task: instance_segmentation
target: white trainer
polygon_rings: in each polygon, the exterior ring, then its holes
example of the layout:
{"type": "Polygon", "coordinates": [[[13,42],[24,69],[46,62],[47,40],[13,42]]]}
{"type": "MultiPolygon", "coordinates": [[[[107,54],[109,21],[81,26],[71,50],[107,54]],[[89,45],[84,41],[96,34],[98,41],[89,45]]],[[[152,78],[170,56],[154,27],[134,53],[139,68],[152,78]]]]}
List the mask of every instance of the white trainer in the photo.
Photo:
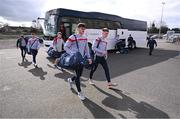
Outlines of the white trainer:
{"type": "Polygon", "coordinates": [[[70,78],[67,79],[69,87],[71,90],[73,88],[72,83],[72,79],[70,78]]]}
{"type": "Polygon", "coordinates": [[[95,85],[95,84],[92,79],[90,79],[88,80],[90,85],[95,85]]]}
{"type": "Polygon", "coordinates": [[[78,96],[81,100],[85,100],[85,97],[83,93],[82,92],[78,92],[78,96]]]}
{"type": "Polygon", "coordinates": [[[39,66],[36,64],[34,64],[34,67],[37,68],[39,66]]]}

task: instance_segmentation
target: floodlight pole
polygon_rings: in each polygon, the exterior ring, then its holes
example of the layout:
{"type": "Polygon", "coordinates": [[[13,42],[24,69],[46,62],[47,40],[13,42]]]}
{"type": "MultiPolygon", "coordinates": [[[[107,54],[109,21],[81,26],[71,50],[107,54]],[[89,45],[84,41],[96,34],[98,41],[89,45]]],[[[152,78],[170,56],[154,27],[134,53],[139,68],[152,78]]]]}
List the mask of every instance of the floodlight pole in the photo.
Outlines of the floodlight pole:
{"type": "Polygon", "coordinates": [[[160,39],[161,31],[162,24],[163,14],[165,2],[162,2],[162,9],[161,18],[159,31],[159,37],[160,39]]]}

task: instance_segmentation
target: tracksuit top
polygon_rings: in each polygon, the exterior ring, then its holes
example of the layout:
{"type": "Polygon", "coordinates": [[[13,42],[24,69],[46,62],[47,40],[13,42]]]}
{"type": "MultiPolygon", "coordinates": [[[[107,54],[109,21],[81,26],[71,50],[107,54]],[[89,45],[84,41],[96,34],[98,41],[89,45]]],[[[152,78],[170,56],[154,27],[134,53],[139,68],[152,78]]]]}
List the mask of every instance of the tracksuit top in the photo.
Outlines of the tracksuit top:
{"type": "Polygon", "coordinates": [[[63,50],[63,46],[64,42],[63,39],[61,39],[55,38],[53,42],[53,49],[54,47],[55,51],[60,52],[63,50]]]}
{"type": "Polygon", "coordinates": [[[24,38],[21,38],[17,40],[17,47],[26,47],[27,42],[26,41],[24,38]]]}
{"type": "Polygon", "coordinates": [[[149,46],[150,48],[154,48],[154,44],[155,45],[157,46],[157,42],[154,40],[148,40],[147,47],[149,46]]]}
{"type": "Polygon", "coordinates": [[[32,39],[34,38],[30,38],[28,41],[28,46],[29,48],[34,50],[38,50],[40,47],[39,39],[37,38],[32,39]]]}
{"type": "Polygon", "coordinates": [[[78,49],[76,44],[76,40],[74,35],[71,35],[67,40],[64,46],[64,50],[69,54],[70,54],[70,55],[75,53],[79,51],[80,52],[83,57],[88,56],[86,57],[91,58],[90,56],[88,44],[87,38],[85,36],[81,36],[78,34],[76,34],[77,40],[79,46],[79,50],[78,49]]]}
{"type": "Polygon", "coordinates": [[[107,40],[102,38],[103,37],[100,37],[95,40],[94,41],[92,47],[93,51],[94,51],[96,56],[104,57],[105,55],[104,56],[103,52],[107,52],[107,40]],[[98,42],[99,44],[99,45],[97,49],[98,42]],[[100,42],[101,43],[99,43],[99,42],[100,42]]]}

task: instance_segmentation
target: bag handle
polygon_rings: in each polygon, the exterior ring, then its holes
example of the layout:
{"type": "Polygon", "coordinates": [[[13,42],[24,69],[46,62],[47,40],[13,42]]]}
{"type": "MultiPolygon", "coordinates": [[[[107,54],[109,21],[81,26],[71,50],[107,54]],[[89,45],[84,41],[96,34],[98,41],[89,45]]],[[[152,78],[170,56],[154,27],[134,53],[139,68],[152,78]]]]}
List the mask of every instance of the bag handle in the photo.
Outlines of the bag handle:
{"type": "Polygon", "coordinates": [[[101,38],[97,38],[99,39],[99,41],[96,48],[100,48],[99,47],[101,41],[101,38]]]}
{"type": "Polygon", "coordinates": [[[78,42],[77,37],[78,36],[74,35],[76,41],[76,45],[78,50],[79,53],[80,51],[79,50],[79,46],[78,42]]]}

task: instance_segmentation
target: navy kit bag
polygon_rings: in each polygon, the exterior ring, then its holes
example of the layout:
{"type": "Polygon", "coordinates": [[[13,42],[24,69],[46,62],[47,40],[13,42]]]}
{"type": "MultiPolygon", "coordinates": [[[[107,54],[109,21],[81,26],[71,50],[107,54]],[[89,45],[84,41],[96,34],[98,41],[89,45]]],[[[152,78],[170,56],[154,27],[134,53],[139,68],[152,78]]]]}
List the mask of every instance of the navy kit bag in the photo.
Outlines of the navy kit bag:
{"type": "Polygon", "coordinates": [[[58,65],[58,66],[62,68],[74,70],[77,66],[82,65],[83,65],[84,59],[80,52],[79,53],[79,47],[78,42],[75,34],[74,36],[76,40],[76,44],[78,49],[78,52],[75,53],[71,55],[65,52],[65,53],[61,55],[58,65]]]}
{"type": "Polygon", "coordinates": [[[48,51],[47,52],[49,56],[49,52],[53,49],[53,47],[49,47],[48,51]]]}
{"type": "Polygon", "coordinates": [[[60,52],[55,51],[53,47],[50,47],[48,51],[47,52],[48,55],[53,58],[59,58],[64,51],[60,52]]]}

